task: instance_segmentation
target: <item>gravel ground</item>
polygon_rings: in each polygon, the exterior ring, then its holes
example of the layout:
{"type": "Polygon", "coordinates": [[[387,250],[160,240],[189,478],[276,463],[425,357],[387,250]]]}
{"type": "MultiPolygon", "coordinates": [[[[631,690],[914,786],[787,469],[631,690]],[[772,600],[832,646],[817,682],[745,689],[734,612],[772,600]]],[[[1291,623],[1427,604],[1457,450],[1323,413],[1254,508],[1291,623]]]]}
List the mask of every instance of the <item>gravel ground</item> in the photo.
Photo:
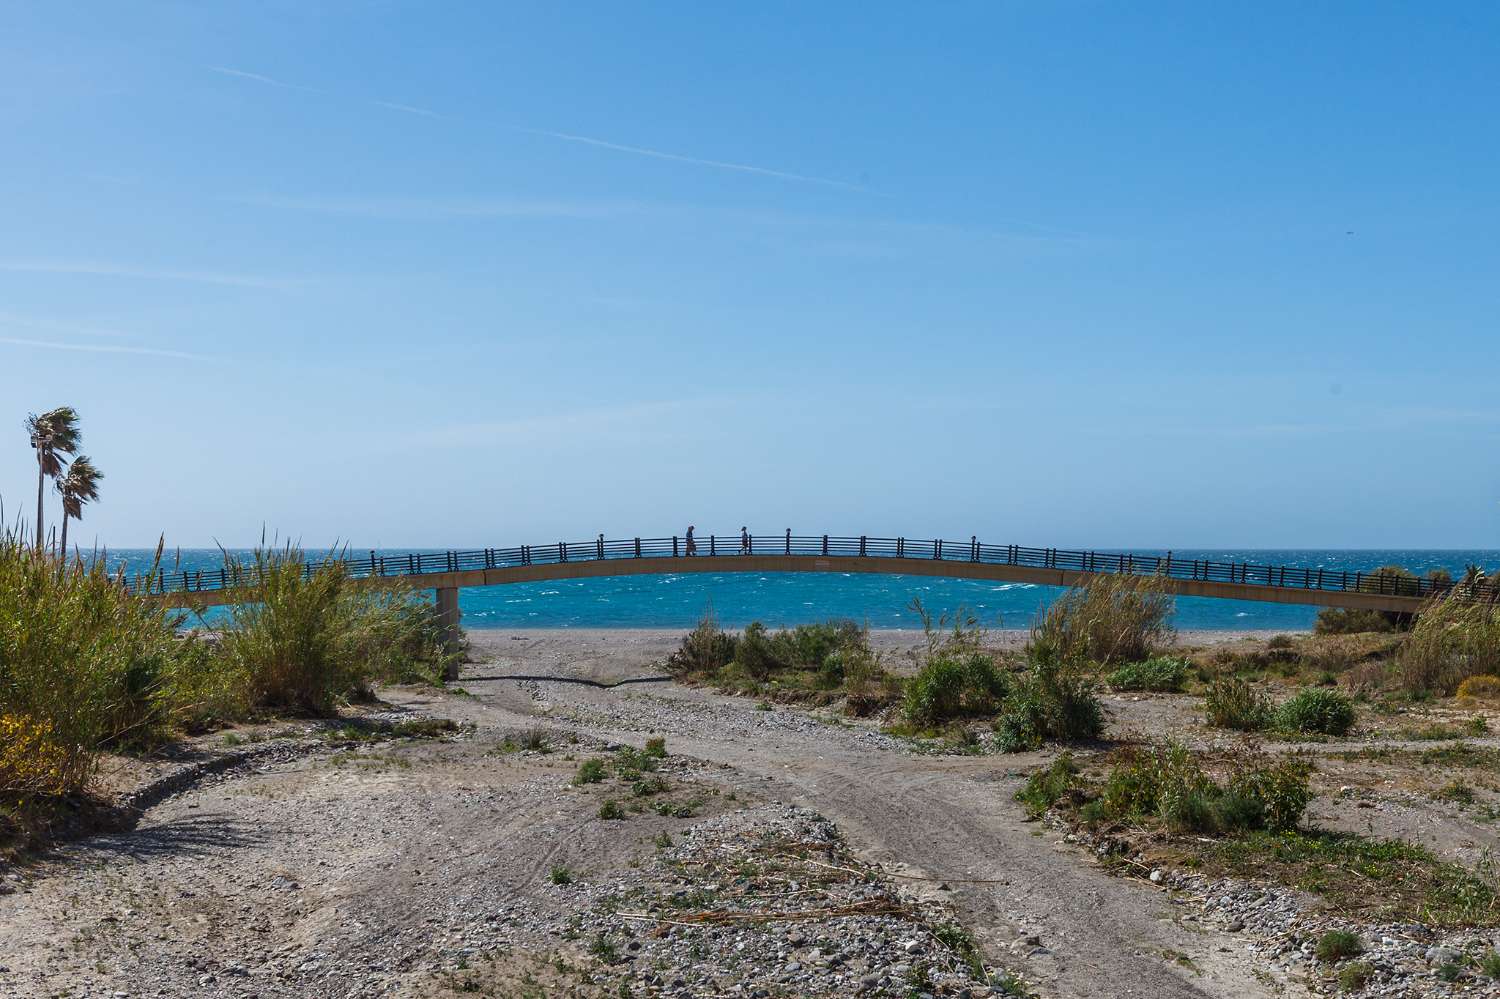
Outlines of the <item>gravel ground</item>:
{"type": "MultiPolygon", "coordinates": [[[[290,996],[615,995],[715,996],[984,995],[1000,974],[1015,973],[1042,997],[1300,996],[1328,990],[1304,946],[1332,917],[1286,889],[1163,872],[1163,884],[1106,875],[1064,830],[1026,821],[1010,795],[1049,754],[968,757],[921,754],[863,722],[729,698],[664,682],[592,687],[650,675],[675,633],[479,633],[458,694],[403,688],[385,692],[395,717],[437,715],[464,725],[439,739],[331,742],[308,726],[278,726],[267,741],[226,748],[221,738],[201,740],[156,763],[119,765],[113,784],[142,791],[136,828],[82,840],[27,868],[0,876],[0,996],[290,996]],[[667,786],[639,792],[615,770],[599,783],[573,785],[582,759],[615,760],[653,736],[665,736],[670,756],[658,766],[667,786]],[[982,983],[932,929],[951,920],[970,932],[993,982],[982,983]],[[553,752],[516,752],[520,734],[540,728],[553,752]],[[618,821],[599,814],[611,799],[624,809],[618,821]]],[[[1363,928],[1375,970],[1367,995],[1485,995],[1478,980],[1443,983],[1434,972],[1447,947],[1472,953],[1491,942],[1484,934],[1421,937],[1412,927],[1363,928]]],[[[1187,709],[1170,701],[1111,699],[1114,730],[1174,723],[1187,709]]]]}

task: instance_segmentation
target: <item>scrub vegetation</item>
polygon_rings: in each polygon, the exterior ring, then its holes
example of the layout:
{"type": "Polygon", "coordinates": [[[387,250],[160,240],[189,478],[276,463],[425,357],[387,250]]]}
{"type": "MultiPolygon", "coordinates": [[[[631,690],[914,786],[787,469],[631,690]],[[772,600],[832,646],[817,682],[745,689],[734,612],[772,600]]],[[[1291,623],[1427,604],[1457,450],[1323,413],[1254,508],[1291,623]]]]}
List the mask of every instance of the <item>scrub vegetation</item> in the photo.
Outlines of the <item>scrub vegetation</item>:
{"type": "Polygon", "coordinates": [[[0,843],[65,798],[87,789],[101,752],[141,752],[220,723],[281,713],[328,716],[348,702],[368,697],[374,681],[440,678],[445,660],[433,611],[407,588],[353,587],[338,565],[309,566],[296,547],[259,550],[247,566],[225,560],[236,582],[262,598],[235,610],[213,639],[182,629],[192,618],[127,591],[123,576],[111,576],[101,560],[61,559],[28,543],[17,531],[0,534],[0,843]]]}

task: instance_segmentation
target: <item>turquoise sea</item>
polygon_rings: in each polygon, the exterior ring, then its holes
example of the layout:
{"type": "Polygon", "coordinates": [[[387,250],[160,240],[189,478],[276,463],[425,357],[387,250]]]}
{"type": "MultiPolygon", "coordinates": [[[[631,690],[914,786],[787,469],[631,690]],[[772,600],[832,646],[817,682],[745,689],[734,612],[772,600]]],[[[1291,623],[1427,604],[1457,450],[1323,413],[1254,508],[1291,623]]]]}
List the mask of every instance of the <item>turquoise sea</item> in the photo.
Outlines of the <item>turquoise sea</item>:
{"type": "MultiPolygon", "coordinates": [[[[934,613],[969,607],[990,627],[1024,628],[1061,590],[1056,587],[894,575],[788,573],[729,573],[721,574],[673,574],[530,583],[462,590],[460,598],[464,626],[474,629],[538,628],[691,627],[710,602],[722,623],[738,627],[757,619],[775,627],[842,617],[853,619],[879,629],[920,627],[910,602],[917,597],[934,613]]],[[[1442,567],[1459,576],[1467,565],[1477,564],[1492,572],[1500,568],[1500,550],[1174,550],[1174,558],[1321,568],[1331,571],[1367,571],[1394,563],[1420,574],[1442,567]]],[[[1316,607],[1184,597],[1176,601],[1176,626],[1182,629],[1225,630],[1251,629],[1296,630],[1311,628],[1317,612],[1316,607]]],[[[222,563],[222,553],[214,549],[168,552],[166,563],[171,570],[217,569],[222,563]]],[[[107,553],[111,568],[123,563],[132,571],[149,566],[152,551],[124,550],[107,553]]],[[[1166,554],[1155,549],[1115,549],[1149,555],[1166,554]]]]}

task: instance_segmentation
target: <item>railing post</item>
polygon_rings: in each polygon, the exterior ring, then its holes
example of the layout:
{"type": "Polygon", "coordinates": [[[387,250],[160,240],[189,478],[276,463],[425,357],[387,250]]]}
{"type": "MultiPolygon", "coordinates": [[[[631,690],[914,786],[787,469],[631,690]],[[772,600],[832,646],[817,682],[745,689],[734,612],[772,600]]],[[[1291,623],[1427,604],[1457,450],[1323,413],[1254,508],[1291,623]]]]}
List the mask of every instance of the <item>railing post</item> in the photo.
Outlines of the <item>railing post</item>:
{"type": "Polygon", "coordinates": [[[866,557],[866,536],[862,535],[861,534],[859,544],[859,553],[860,557],[866,557]]]}
{"type": "Polygon", "coordinates": [[[822,537],[822,555],[827,556],[829,552],[828,535],[824,534],[822,537]]]}
{"type": "Polygon", "coordinates": [[[971,561],[975,562],[979,562],[977,535],[971,536],[971,561]]]}
{"type": "Polygon", "coordinates": [[[634,553],[636,558],[641,558],[641,541],[639,537],[634,538],[634,553]]]}
{"type": "Polygon", "coordinates": [[[898,536],[897,543],[897,551],[896,553],[898,558],[904,558],[904,539],[898,536]]]}
{"type": "Polygon", "coordinates": [[[598,535],[597,544],[597,558],[602,561],[605,557],[604,552],[604,541],[602,533],[598,535]]]}
{"type": "Polygon", "coordinates": [[[933,558],[936,560],[940,560],[942,556],[942,543],[941,539],[934,539],[934,553],[933,558]]]}
{"type": "Polygon", "coordinates": [[[674,558],[679,557],[679,550],[678,537],[674,535],[672,539],[673,555],[674,558]]]}
{"type": "Polygon", "coordinates": [[[785,532],[785,554],[789,556],[791,555],[791,529],[787,528],[785,532]]]}
{"type": "Polygon", "coordinates": [[[715,535],[711,533],[710,538],[710,555],[712,556],[716,555],[716,544],[715,535]]]}
{"type": "Polygon", "coordinates": [[[558,562],[567,562],[567,554],[566,543],[560,541],[558,544],[558,562]]]}

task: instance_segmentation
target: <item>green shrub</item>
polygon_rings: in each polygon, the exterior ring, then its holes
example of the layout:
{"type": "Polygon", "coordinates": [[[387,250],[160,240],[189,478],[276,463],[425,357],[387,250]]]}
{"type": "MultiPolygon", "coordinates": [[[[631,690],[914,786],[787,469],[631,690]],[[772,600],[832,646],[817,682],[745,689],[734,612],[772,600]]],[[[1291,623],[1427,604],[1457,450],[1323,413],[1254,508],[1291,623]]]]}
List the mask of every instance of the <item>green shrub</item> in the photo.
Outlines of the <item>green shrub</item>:
{"type": "Polygon", "coordinates": [[[1313,796],[1309,783],[1311,767],[1301,760],[1284,758],[1270,764],[1245,766],[1233,775],[1228,789],[1230,793],[1259,803],[1262,816],[1261,824],[1267,829],[1277,832],[1289,831],[1296,828],[1313,796]]]}
{"type": "Polygon", "coordinates": [[[1212,727],[1246,731],[1258,731],[1267,727],[1272,717],[1270,702],[1247,681],[1233,677],[1219,677],[1210,683],[1205,695],[1205,709],[1207,724],[1212,727]]]}
{"type": "Polygon", "coordinates": [[[774,640],[779,656],[792,666],[807,669],[821,669],[830,655],[840,649],[867,644],[867,638],[862,628],[851,620],[833,620],[829,622],[800,625],[789,631],[779,631],[774,640]]]}
{"type": "Polygon", "coordinates": [[[655,759],[665,758],[667,755],[665,737],[651,737],[646,740],[645,746],[643,751],[645,756],[655,759]]]}
{"type": "Polygon", "coordinates": [[[1274,711],[1274,723],[1277,728],[1291,732],[1317,733],[1341,736],[1347,733],[1355,722],[1355,708],[1351,699],[1335,690],[1312,688],[1304,688],[1274,711]]]}
{"type": "Polygon", "coordinates": [[[572,872],[565,866],[555,865],[551,867],[549,874],[549,879],[552,884],[561,886],[571,884],[574,879],[572,872]]]}
{"type": "Polygon", "coordinates": [[[1351,962],[1341,968],[1338,978],[1341,990],[1347,992],[1353,992],[1364,988],[1373,977],[1374,969],[1372,965],[1364,962],[1351,962]]]}
{"type": "Polygon", "coordinates": [[[1396,624],[1386,615],[1379,611],[1371,610],[1343,608],[1324,608],[1318,612],[1314,627],[1315,634],[1328,635],[1390,632],[1396,630],[1396,624]]]}
{"type": "Polygon", "coordinates": [[[199,706],[220,709],[223,697],[215,680],[207,646],[195,638],[177,636],[182,614],[161,609],[142,597],[130,595],[99,561],[87,564],[35,554],[11,532],[0,529],[0,718],[9,718],[8,774],[0,774],[0,798],[23,799],[33,795],[65,793],[83,789],[93,773],[97,752],[108,747],[147,747],[167,739],[175,723],[190,721],[199,706]]]}
{"type": "Polygon", "coordinates": [[[1310,768],[1300,761],[1284,760],[1271,764],[1244,767],[1231,776],[1227,786],[1218,783],[1205,773],[1191,752],[1179,744],[1170,742],[1149,751],[1130,751],[1111,769],[1099,797],[1089,810],[1090,818],[1159,818],[1171,831],[1228,834],[1263,828],[1279,831],[1295,828],[1312,796],[1307,784],[1310,768]]]}
{"type": "Polygon", "coordinates": [[[598,818],[606,820],[622,820],[626,818],[626,813],[619,803],[613,799],[606,799],[599,808],[598,813],[598,818]]]}
{"type": "Polygon", "coordinates": [[[1096,738],[1104,729],[1103,710],[1094,691],[1092,679],[1078,666],[1068,663],[1033,662],[1004,703],[1004,711],[995,726],[1000,748],[1007,753],[1037,748],[1048,739],[1067,743],[1096,738]]]}
{"type": "Polygon", "coordinates": [[[1481,956],[1478,963],[1481,971],[1487,976],[1493,979],[1500,979],[1500,952],[1491,949],[1481,956]]]}
{"type": "Polygon", "coordinates": [[[1074,787],[1078,769],[1070,754],[1065,752],[1047,768],[1033,772],[1023,787],[1015,793],[1014,799],[1022,804],[1029,818],[1036,819],[1042,815],[1074,787]]]}
{"type": "Polygon", "coordinates": [[[718,626],[711,604],[705,611],[697,626],[685,636],[679,648],[670,655],[666,663],[667,671],[677,678],[693,674],[711,674],[725,667],[735,659],[737,640],[718,626]]]}
{"type": "Polygon", "coordinates": [[[1034,623],[1027,652],[1028,659],[1052,663],[1089,660],[1106,666],[1145,660],[1168,643],[1174,632],[1170,622],[1174,601],[1159,581],[1148,577],[1114,576],[1101,576],[1087,584],[1069,589],[1046,609],[1034,623]]]}
{"type": "Polygon", "coordinates": [[[1006,693],[1008,686],[1006,674],[999,669],[991,656],[977,651],[961,654],[944,651],[929,659],[907,683],[904,711],[909,723],[924,726],[937,725],[951,720],[992,714],[1006,693]]]}
{"type": "Polygon", "coordinates": [[[1316,944],[1315,954],[1319,960],[1327,962],[1337,962],[1362,954],[1365,949],[1363,943],[1357,935],[1351,932],[1342,930],[1329,930],[1322,934],[1316,944]]]}
{"type": "Polygon", "coordinates": [[[1182,690],[1192,666],[1183,659],[1174,657],[1155,657],[1144,661],[1123,666],[1108,675],[1107,682],[1114,689],[1124,691],[1175,692],[1182,690]]]}
{"type": "Polygon", "coordinates": [[[606,776],[605,760],[598,758],[591,758],[582,762],[578,767],[572,782],[577,786],[600,782],[604,780],[606,776]]]}
{"type": "Polygon", "coordinates": [[[736,643],[734,653],[734,662],[738,663],[751,678],[758,680],[764,680],[775,672],[791,667],[791,660],[781,657],[779,647],[771,639],[764,624],[757,620],[746,627],[736,643]]]}

